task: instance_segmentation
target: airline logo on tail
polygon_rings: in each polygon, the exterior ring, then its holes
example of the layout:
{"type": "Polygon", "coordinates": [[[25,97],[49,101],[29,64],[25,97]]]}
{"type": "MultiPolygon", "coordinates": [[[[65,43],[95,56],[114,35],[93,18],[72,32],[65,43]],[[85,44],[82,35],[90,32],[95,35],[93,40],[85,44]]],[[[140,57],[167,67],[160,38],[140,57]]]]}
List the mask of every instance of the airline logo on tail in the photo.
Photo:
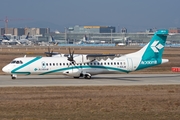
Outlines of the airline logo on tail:
{"type": "Polygon", "coordinates": [[[164,47],[162,44],[159,43],[159,41],[156,40],[152,43],[151,48],[154,52],[159,52],[159,50],[161,50],[164,47]],[[159,44],[158,43],[159,43],[159,44]]]}
{"type": "Polygon", "coordinates": [[[25,39],[28,39],[29,37],[29,31],[28,33],[25,39]]]}
{"type": "Polygon", "coordinates": [[[9,40],[10,39],[6,37],[8,36],[3,35],[3,39],[5,40],[9,40]]]}

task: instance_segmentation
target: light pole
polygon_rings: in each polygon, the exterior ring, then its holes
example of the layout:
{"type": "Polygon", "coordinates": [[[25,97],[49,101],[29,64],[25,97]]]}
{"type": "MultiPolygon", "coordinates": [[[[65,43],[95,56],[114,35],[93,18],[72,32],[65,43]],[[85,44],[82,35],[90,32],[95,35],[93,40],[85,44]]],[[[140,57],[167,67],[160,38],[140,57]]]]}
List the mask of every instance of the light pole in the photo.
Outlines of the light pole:
{"type": "Polygon", "coordinates": [[[66,43],[68,43],[67,38],[67,32],[66,34],[67,30],[66,32],[66,26],[65,28],[65,39],[66,43]]]}
{"type": "Polygon", "coordinates": [[[110,29],[111,31],[111,45],[112,43],[112,30],[114,29],[110,29]]]}

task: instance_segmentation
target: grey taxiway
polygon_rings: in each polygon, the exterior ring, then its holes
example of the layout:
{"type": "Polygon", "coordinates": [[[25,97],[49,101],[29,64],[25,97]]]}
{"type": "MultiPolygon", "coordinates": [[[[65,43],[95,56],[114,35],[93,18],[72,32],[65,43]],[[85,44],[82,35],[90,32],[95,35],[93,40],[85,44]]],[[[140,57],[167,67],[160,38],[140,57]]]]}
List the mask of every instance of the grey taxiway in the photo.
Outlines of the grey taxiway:
{"type": "Polygon", "coordinates": [[[38,76],[37,75],[23,76],[18,76],[18,78],[14,80],[11,79],[10,75],[0,75],[0,87],[31,87],[35,86],[39,87],[39,86],[43,87],[48,86],[109,86],[128,85],[173,85],[171,84],[176,85],[180,84],[180,74],[106,74],[102,75],[98,75],[94,76],[90,79],[86,79],[82,78],[76,79],[70,77],[59,75],[38,76]]]}

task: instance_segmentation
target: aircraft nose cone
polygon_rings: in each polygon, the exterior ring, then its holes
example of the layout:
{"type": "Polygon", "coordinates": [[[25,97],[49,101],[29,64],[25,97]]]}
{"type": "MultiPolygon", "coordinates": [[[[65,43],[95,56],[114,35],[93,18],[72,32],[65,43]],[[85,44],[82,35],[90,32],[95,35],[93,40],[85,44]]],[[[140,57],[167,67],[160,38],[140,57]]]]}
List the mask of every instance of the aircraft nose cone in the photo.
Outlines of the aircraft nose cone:
{"type": "Polygon", "coordinates": [[[9,73],[9,68],[10,67],[6,66],[2,68],[2,71],[6,73],[9,73]]]}

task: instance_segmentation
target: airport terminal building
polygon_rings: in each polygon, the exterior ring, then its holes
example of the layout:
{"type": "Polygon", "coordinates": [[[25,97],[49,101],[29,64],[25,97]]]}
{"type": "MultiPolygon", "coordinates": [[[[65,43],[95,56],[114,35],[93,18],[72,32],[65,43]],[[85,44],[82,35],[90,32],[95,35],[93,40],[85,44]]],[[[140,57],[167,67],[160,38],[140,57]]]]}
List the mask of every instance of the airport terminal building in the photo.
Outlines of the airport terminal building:
{"type": "MultiPolygon", "coordinates": [[[[75,25],[77,26],[67,28],[64,33],[50,33],[54,38],[56,40],[60,43],[63,44],[65,43],[70,44],[76,44],[80,41],[85,37],[87,38],[87,42],[88,41],[91,43],[114,43],[116,44],[121,43],[135,45],[148,43],[151,38],[155,30],[147,30],[143,32],[132,33],[128,33],[126,28],[123,28],[119,31],[121,32],[116,32],[116,31],[115,27],[111,26],[81,26],[75,25]]],[[[166,40],[170,42],[168,43],[180,43],[180,33],[177,33],[177,32],[173,35],[167,37],[169,38],[166,40]]],[[[45,38],[46,36],[48,41],[51,40],[50,35],[46,33],[45,38]]],[[[178,28],[172,28],[169,30],[170,32],[174,30],[173,29],[177,29],[178,28]]]]}
{"type": "MultiPolygon", "coordinates": [[[[85,42],[88,41],[88,44],[117,44],[122,43],[126,45],[133,45],[146,44],[151,38],[155,30],[146,30],[143,32],[132,33],[128,33],[126,28],[122,28],[120,31],[116,32],[116,27],[112,26],[83,26],[75,25],[74,27],[70,27],[66,28],[64,32],[50,32],[50,28],[7,28],[9,29],[2,28],[0,29],[1,37],[2,39],[2,35],[8,32],[8,33],[13,34],[11,38],[15,36],[27,35],[28,32],[30,32],[30,36],[32,37],[36,35],[35,40],[37,43],[44,42],[51,42],[52,40],[51,36],[60,44],[80,44],[80,42],[85,40],[85,42]]],[[[170,28],[169,31],[172,35],[169,35],[167,41],[170,44],[180,44],[180,28],[170,28]]]]}
{"type": "Polygon", "coordinates": [[[67,29],[69,33],[88,33],[86,34],[91,33],[115,33],[116,30],[115,27],[111,26],[81,26],[77,25],[73,27],[70,27],[67,29]]]}

